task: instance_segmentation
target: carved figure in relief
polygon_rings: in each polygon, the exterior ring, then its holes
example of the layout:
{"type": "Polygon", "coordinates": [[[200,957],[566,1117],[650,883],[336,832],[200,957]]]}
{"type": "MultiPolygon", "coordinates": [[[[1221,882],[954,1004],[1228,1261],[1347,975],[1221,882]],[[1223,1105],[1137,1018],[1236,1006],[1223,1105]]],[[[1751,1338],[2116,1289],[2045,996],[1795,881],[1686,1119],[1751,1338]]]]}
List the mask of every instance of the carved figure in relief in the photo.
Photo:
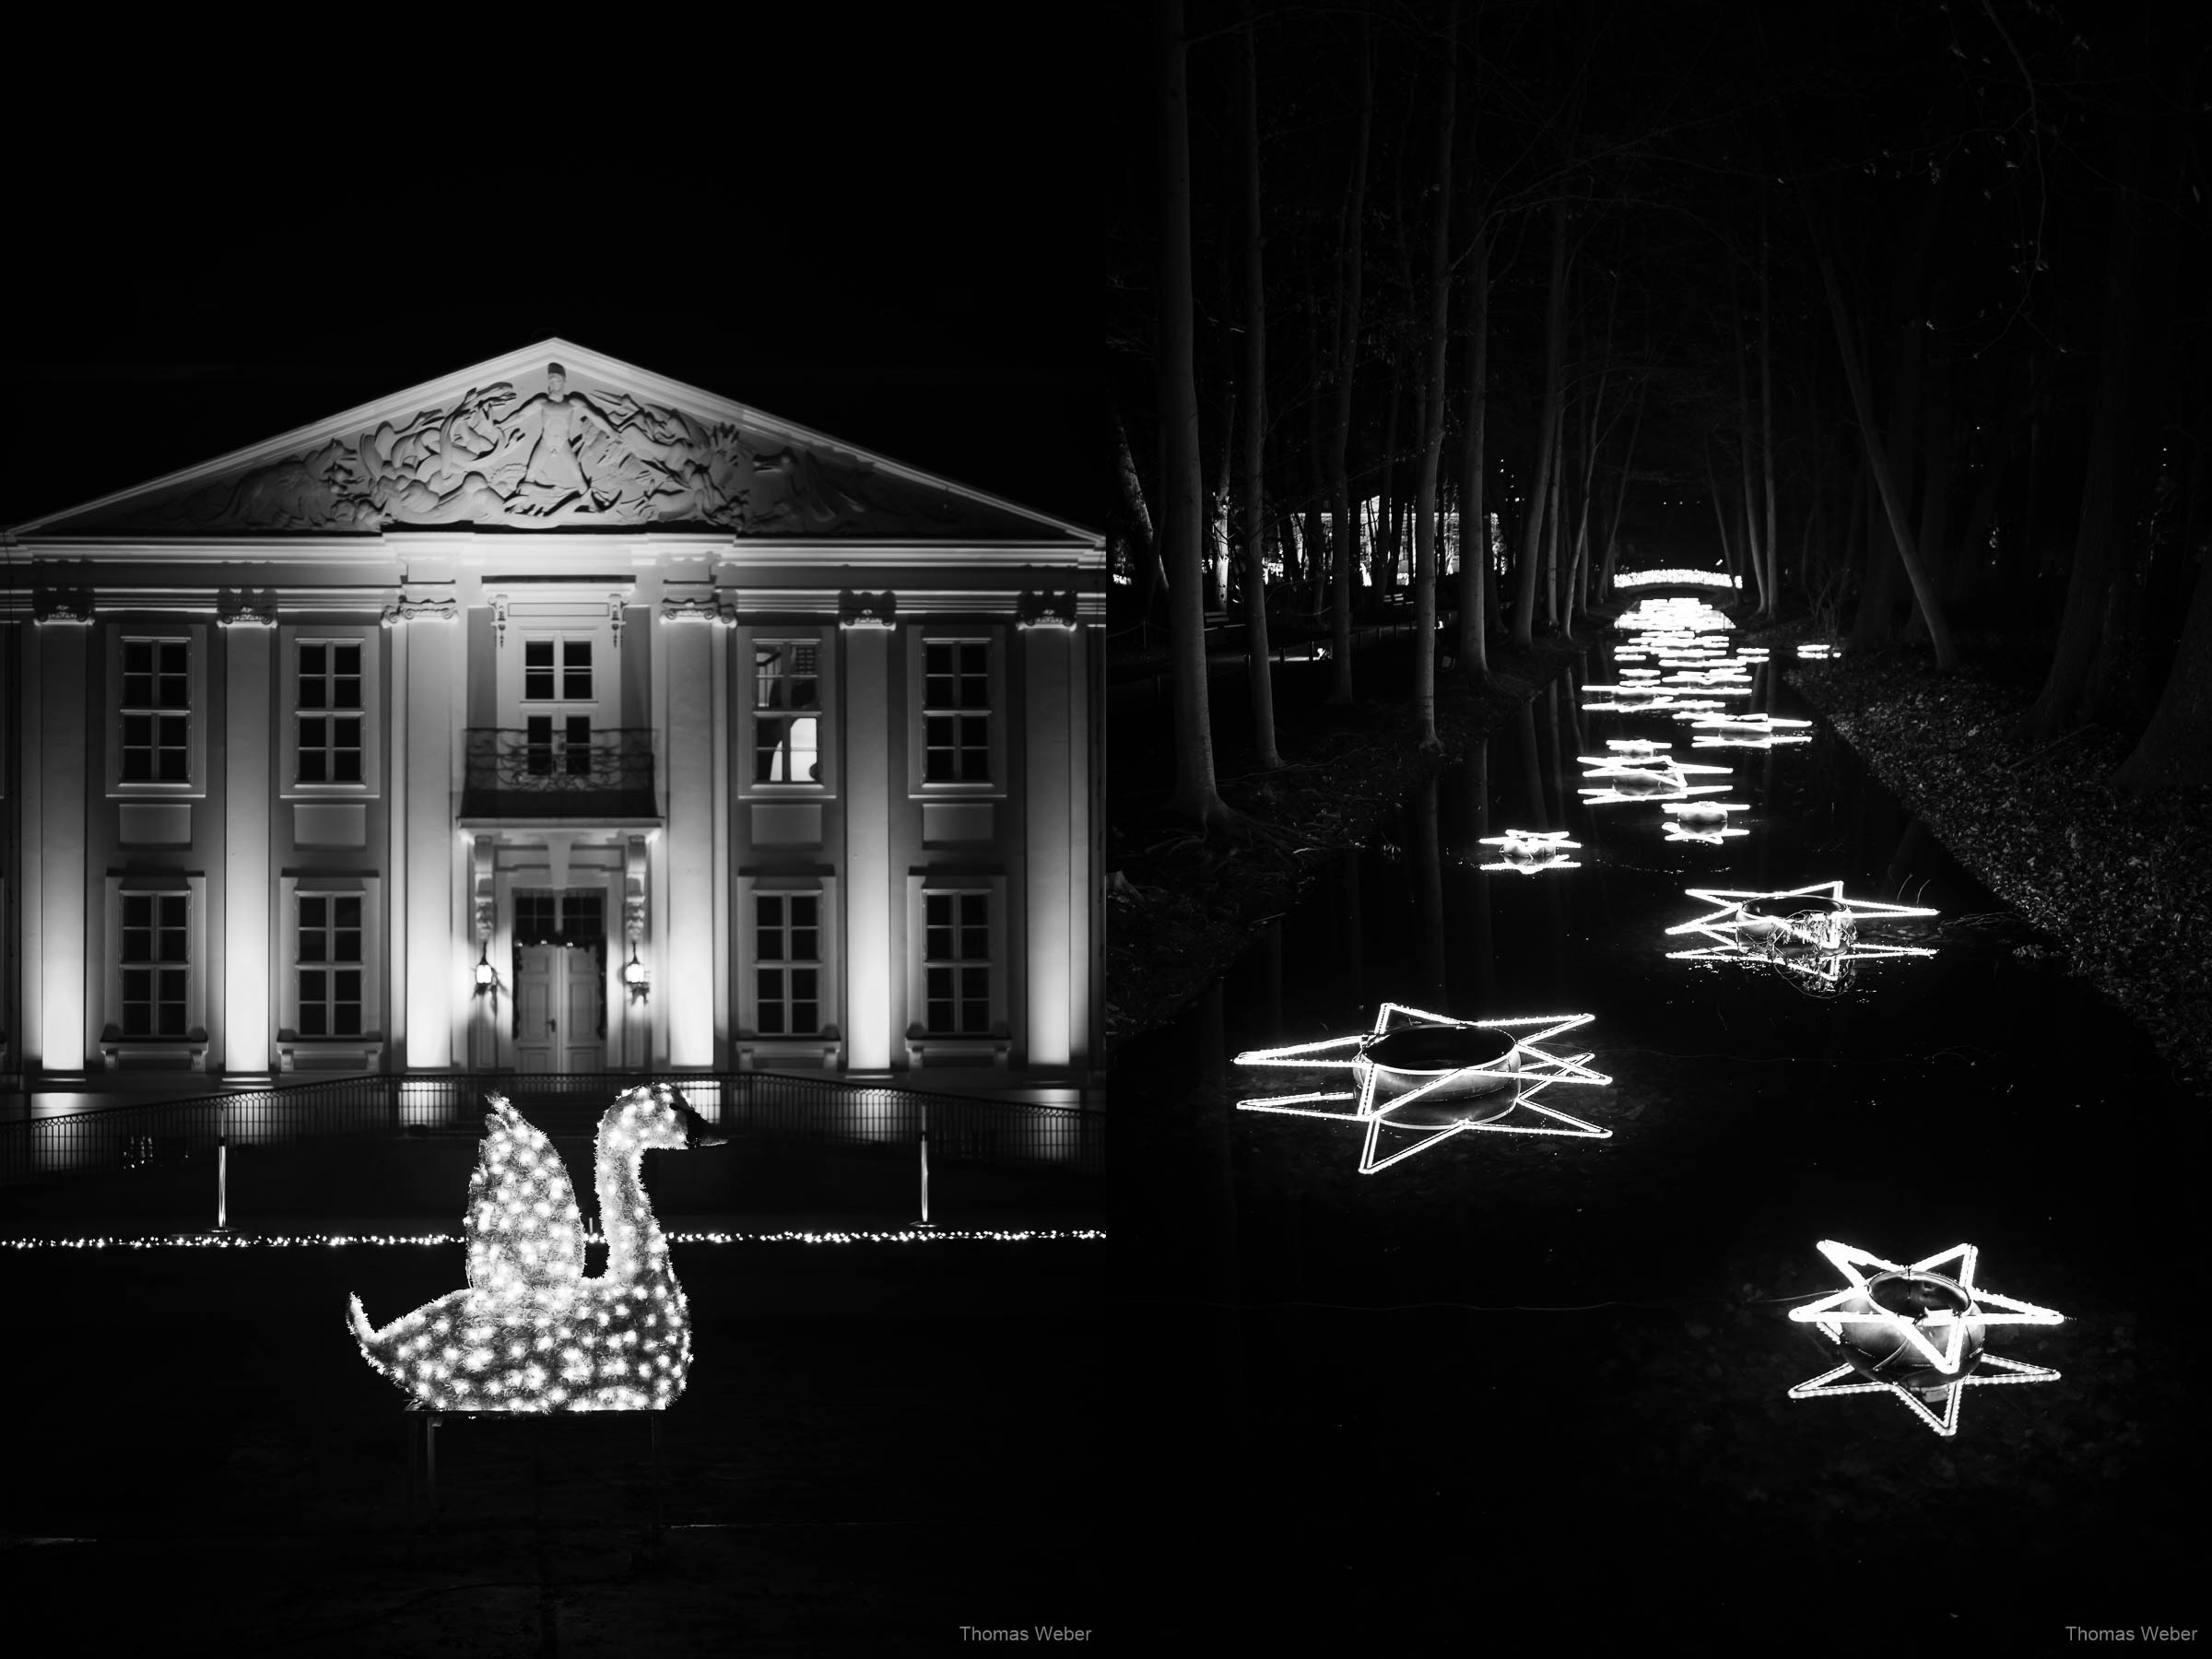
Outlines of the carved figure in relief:
{"type": "Polygon", "coordinates": [[[507,486],[507,512],[533,516],[550,514],[573,502],[597,512],[610,503],[615,492],[599,493],[580,465],[577,450],[594,429],[609,441],[616,437],[614,427],[583,394],[568,393],[564,368],[557,363],[547,366],[547,391],[525,402],[502,427],[503,446],[490,474],[495,487],[507,486]]]}
{"type": "Polygon", "coordinates": [[[227,485],[218,485],[185,497],[166,515],[195,525],[238,522],[257,528],[298,530],[323,528],[340,516],[344,498],[359,481],[352,452],[347,444],[335,440],[318,449],[261,467],[227,485]]]}

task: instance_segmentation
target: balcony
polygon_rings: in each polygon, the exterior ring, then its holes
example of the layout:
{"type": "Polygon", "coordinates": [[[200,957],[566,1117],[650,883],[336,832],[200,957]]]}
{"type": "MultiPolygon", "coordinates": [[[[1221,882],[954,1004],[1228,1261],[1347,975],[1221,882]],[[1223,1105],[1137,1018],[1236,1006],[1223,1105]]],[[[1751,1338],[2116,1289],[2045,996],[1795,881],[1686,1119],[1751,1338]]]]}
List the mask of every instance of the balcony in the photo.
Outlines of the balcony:
{"type": "Polygon", "coordinates": [[[656,818],[653,730],[649,728],[595,730],[584,735],[546,730],[547,722],[535,729],[466,728],[465,764],[461,816],[465,819],[656,818]]]}

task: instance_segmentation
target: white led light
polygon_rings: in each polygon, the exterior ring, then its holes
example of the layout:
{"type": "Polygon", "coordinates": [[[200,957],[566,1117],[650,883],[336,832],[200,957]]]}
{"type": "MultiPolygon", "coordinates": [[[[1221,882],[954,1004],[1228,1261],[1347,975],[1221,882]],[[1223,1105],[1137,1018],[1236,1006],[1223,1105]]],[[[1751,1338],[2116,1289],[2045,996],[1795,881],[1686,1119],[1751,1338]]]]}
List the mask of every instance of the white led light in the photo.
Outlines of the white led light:
{"type": "Polygon", "coordinates": [[[1372,1173],[1467,1130],[1609,1139],[1611,1133],[1538,1102],[1535,1096],[1554,1084],[1610,1085],[1611,1078],[1586,1066],[1593,1054],[1555,1055],[1538,1045],[1593,1020],[1589,1014],[1466,1021],[1384,1002],[1371,1030],[1357,1035],[1239,1053],[1236,1064],[1304,1070],[1349,1069],[1356,1084],[1354,1090],[1306,1092],[1240,1100],[1239,1109],[1358,1123],[1365,1127],[1360,1172],[1372,1173]],[[1496,1032],[1509,1041],[1505,1054],[1477,1064],[1414,1068],[1372,1059],[1370,1053],[1393,1032],[1414,1029],[1496,1032]],[[1512,1098],[1493,1107],[1481,1122],[1470,1115],[1439,1124],[1407,1120],[1432,1115],[1450,1101],[1511,1088],[1512,1098]],[[1382,1130],[1420,1137],[1387,1156],[1377,1158],[1382,1130]],[[1551,1123],[1506,1122],[1524,1109],[1551,1123]]]}
{"type": "Polygon", "coordinates": [[[1518,871],[1527,876],[1547,870],[1580,868],[1579,864],[1563,856],[1566,851],[1579,850],[1581,844],[1567,838],[1568,831],[1535,831],[1508,830],[1503,836],[1481,838],[1478,844],[1498,846],[1501,849],[1501,861],[1478,865],[1483,871],[1518,871]]]}
{"type": "Polygon", "coordinates": [[[358,1296],[351,1299],[348,1320],[369,1362],[422,1404],[432,1408],[567,1412],[661,1408],[680,1395],[691,1357],[687,1308],[641,1181],[642,1152],[650,1148],[683,1149],[694,1144],[700,1123],[671,1087],[656,1084],[623,1093],[601,1120],[595,1156],[596,1185],[609,1240],[607,1268],[597,1279],[583,1277],[583,1232],[567,1171],[549,1141],[496,1093],[465,1211],[467,1289],[440,1299],[379,1330],[371,1329],[358,1296]],[[649,1393],[619,1382],[628,1370],[613,1350],[639,1343],[633,1306],[651,1289],[672,1300],[672,1317],[646,1340],[673,1362],[649,1393]],[[558,1403],[531,1349],[557,1343],[583,1356],[558,1403]],[[467,1332],[468,1349],[447,1343],[434,1362],[417,1358],[415,1337],[458,1324],[467,1332]]]}
{"type": "Polygon", "coordinates": [[[1684,569],[1668,568],[1639,571],[1617,571],[1613,579],[1615,588],[1632,588],[1653,585],[1700,585],[1734,590],[1739,585],[1735,580],[1724,572],[1694,571],[1684,569]]]}
{"type": "Polygon", "coordinates": [[[1811,721],[1772,716],[1762,712],[1715,713],[1677,713],[1677,718],[1696,728],[1699,735],[1693,736],[1693,747],[1770,747],[1777,744],[1808,742],[1810,737],[1794,734],[1800,729],[1811,726],[1811,721]]]}
{"type": "Polygon", "coordinates": [[[1821,1241],[1818,1247],[1850,1281],[1846,1288],[1789,1312],[1792,1321],[1815,1324],[1829,1339],[1854,1353],[1855,1360],[1804,1382],[1788,1391],[1793,1400],[1875,1392],[1892,1394],[1940,1436],[1956,1434],[1961,1392],[1966,1386],[2011,1384],[2057,1379],[2058,1371],[1999,1358],[1981,1350],[1985,1327],[2001,1324],[2056,1325],[2065,1322],[2057,1312],[1977,1287],[1978,1250],[1960,1244],[1908,1265],[1893,1263],[1833,1241],[1821,1241]],[[1917,1312],[1895,1312],[1877,1294],[1890,1279],[1903,1280],[1908,1290],[1930,1286],[1917,1312]],[[1957,1302],[1957,1306],[1924,1306],[1928,1301],[1957,1302]],[[1994,1367],[2000,1374],[1983,1374],[1983,1367],[1994,1367]],[[1872,1281],[1861,1269],[1879,1270],[1872,1281]],[[1938,1271],[1955,1263],[1954,1273],[1938,1271]],[[1943,1407],[1939,1417],[1929,1402],[1943,1407]]]}

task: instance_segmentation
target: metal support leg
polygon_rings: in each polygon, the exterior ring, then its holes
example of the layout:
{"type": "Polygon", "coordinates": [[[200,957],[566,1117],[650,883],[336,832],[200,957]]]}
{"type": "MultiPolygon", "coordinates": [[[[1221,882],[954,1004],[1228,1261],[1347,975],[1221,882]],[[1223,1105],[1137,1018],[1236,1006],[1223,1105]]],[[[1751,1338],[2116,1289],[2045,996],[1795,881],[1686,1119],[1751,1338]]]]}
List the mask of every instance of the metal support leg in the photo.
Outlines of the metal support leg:
{"type": "Polygon", "coordinates": [[[652,1541],[656,1547],[665,1541],[661,1466],[662,1413],[656,1410],[650,1412],[651,1449],[651,1468],[653,1493],[653,1529],[652,1541]]]}
{"type": "Polygon", "coordinates": [[[434,1534],[440,1530],[441,1519],[437,1482],[436,1433],[441,1421],[437,1413],[425,1413],[424,1420],[427,1479],[427,1507],[429,1530],[434,1534]]]}

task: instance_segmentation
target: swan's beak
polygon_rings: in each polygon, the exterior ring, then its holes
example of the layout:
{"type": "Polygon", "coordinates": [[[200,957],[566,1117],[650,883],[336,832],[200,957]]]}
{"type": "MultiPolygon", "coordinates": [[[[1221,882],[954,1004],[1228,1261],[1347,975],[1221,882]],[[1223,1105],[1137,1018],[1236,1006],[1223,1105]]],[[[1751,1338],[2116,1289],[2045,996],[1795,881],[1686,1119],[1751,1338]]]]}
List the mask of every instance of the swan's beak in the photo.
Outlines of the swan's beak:
{"type": "Polygon", "coordinates": [[[687,1148],[699,1148],[726,1145],[726,1139],[715,1132],[714,1128],[687,1105],[677,1104],[674,1108],[679,1114],[685,1125],[687,1148]]]}

